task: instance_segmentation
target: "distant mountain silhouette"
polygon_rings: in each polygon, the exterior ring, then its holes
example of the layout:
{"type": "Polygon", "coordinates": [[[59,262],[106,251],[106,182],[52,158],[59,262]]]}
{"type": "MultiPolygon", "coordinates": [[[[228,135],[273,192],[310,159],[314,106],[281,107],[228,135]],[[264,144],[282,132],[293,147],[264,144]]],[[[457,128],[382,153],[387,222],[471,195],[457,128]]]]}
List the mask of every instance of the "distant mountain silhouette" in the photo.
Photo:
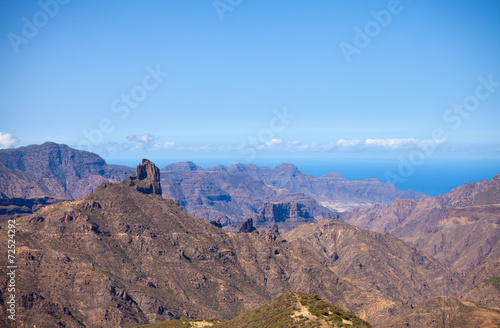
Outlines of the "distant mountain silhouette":
{"type": "Polygon", "coordinates": [[[4,197],[13,198],[23,198],[48,196],[78,199],[89,193],[99,184],[106,181],[121,181],[134,173],[133,169],[123,166],[109,165],[99,156],[89,152],[73,149],[65,145],[47,142],[41,145],[34,145],[12,149],[0,150],[0,191],[4,197]]]}

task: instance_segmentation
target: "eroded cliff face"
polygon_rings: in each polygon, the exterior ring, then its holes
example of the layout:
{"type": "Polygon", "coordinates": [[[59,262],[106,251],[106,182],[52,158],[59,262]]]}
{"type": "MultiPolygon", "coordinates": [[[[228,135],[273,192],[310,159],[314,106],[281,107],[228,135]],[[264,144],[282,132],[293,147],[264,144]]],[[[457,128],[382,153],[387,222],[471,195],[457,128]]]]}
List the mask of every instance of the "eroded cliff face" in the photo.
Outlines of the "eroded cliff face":
{"type": "Polygon", "coordinates": [[[294,202],[275,202],[264,204],[261,213],[253,216],[255,226],[257,230],[264,229],[267,231],[272,229],[274,225],[276,225],[282,233],[290,231],[304,223],[311,223],[316,221],[314,217],[310,215],[305,205],[294,202]]]}

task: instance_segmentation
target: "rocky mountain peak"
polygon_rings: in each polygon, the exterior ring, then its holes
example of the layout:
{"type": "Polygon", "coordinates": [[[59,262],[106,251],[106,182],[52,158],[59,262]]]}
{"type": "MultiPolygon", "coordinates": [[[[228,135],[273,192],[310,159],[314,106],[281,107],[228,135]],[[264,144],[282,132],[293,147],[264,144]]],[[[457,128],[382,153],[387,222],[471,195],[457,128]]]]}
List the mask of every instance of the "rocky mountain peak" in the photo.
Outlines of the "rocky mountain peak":
{"type": "Polygon", "coordinates": [[[298,168],[295,165],[287,163],[282,163],[277,166],[276,165],[276,169],[283,171],[292,172],[300,172],[298,168]]]}
{"type": "Polygon", "coordinates": [[[131,177],[131,185],[136,187],[137,190],[143,193],[149,194],[153,194],[162,195],[162,192],[160,182],[160,171],[155,165],[155,164],[147,159],[143,159],[141,164],[136,167],[136,177],[131,177]]]}
{"type": "Polygon", "coordinates": [[[321,178],[336,180],[342,180],[344,179],[340,173],[336,172],[332,172],[322,176],[321,178]]]}

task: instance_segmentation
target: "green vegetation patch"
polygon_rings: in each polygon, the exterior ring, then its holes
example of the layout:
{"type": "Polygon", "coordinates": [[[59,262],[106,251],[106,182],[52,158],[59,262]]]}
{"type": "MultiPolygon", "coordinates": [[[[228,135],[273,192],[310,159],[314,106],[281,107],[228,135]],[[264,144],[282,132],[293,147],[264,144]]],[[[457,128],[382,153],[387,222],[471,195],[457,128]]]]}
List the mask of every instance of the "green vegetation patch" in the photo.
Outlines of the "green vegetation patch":
{"type": "Polygon", "coordinates": [[[214,324],[221,323],[224,321],[217,319],[181,319],[156,323],[138,326],[135,328],[187,328],[198,327],[197,323],[206,322],[214,324]]]}
{"type": "Polygon", "coordinates": [[[484,283],[489,284],[500,284],[500,277],[498,276],[494,277],[493,277],[483,281],[484,283]]]}
{"type": "Polygon", "coordinates": [[[148,325],[140,326],[142,328],[185,328],[198,327],[197,322],[205,321],[213,323],[213,328],[293,328],[328,327],[338,327],[371,328],[370,324],[362,320],[350,313],[320,299],[319,294],[311,295],[303,293],[290,293],[282,295],[263,305],[255,309],[246,311],[241,315],[229,321],[222,321],[213,319],[203,320],[191,320],[183,319],[148,325]]]}

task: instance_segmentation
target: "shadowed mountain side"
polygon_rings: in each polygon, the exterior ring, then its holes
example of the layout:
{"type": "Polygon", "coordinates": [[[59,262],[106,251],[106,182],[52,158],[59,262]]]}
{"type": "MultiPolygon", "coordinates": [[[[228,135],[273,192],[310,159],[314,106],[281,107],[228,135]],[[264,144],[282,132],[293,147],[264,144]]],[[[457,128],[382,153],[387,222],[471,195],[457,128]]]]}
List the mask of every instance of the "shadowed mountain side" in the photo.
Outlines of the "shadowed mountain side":
{"type": "Polygon", "coordinates": [[[122,166],[109,165],[99,156],[89,152],[73,149],[65,145],[47,142],[41,145],[34,145],[12,149],[6,149],[0,150],[0,191],[5,197],[14,198],[23,198],[49,196],[78,199],[89,193],[102,182],[110,181],[115,182],[120,181],[133,174],[134,169],[122,166]]]}
{"type": "Polygon", "coordinates": [[[449,194],[422,200],[396,200],[389,206],[378,205],[370,209],[357,209],[340,215],[341,219],[364,229],[368,229],[380,232],[389,232],[431,254],[457,271],[466,274],[486,262],[500,257],[500,205],[496,203],[500,192],[500,175],[496,175],[491,181],[481,181],[477,183],[469,183],[453,190],[449,194]]]}
{"type": "Polygon", "coordinates": [[[370,324],[356,317],[356,316],[320,299],[317,295],[311,295],[303,293],[289,293],[280,296],[265,304],[250,310],[227,322],[222,322],[212,319],[189,320],[185,319],[141,326],[135,328],[165,328],[188,327],[238,328],[261,327],[271,328],[275,327],[286,328],[305,328],[312,327],[335,328],[341,327],[364,328],[371,328],[370,324]]]}
{"type": "MultiPolygon", "coordinates": [[[[287,242],[277,234],[232,234],[184,212],[177,203],[137,188],[132,177],[118,184],[105,183],[81,200],[50,205],[34,214],[17,219],[16,250],[16,296],[19,300],[18,327],[67,325],[72,326],[128,327],[140,324],[185,317],[192,318],[216,317],[222,319],[231,319],[237,314],[260,305],[284,292],[297,291],[319,294],[322,298],[369,320],[378,320],[390,313],[397,313],[409,307],[413,302],[430,297],[432,293],[446,293],[454,282],[446,271],[436,266],[434,262],[400,242],[394,242],[403,258],[392,260],[379,253],[369,254],[370,249],[363,246],[361,238],[352,232],[354,228],[344,223],[336,227],[340,234],[351,237],[352,246],[348,257],[338,249],[342,271],[337,269],[332,256],[325,256],[324,251],[302,240],[287,242]],[[373,275],[373,271],[385,269],[389,260],[400,276],[399,281],[385,288],[387,277],[373,275]],[[373,268],[368,270],[366,259],[370,255],[372,259],[373,268]],[[427,268],[432,268],[435,272],[426,272],[427,268]],[[336,271],[346,276],[343,280],[336,271]],[[412,275],[405,273],[408,267],[412,275]],[[406,284],[398,282],[407,279],[406,284]]],[[[384,249],[382,237],[371,237],[369,241],[375,249],[384,249]]],[[[2,301],[0,312],[0,320],[4,326],[10,327],[2,301]]],[[[0,234],[0,243],[7,244],[7,234],[0,234]]],[[[6,284],[1,284],[1,295],[6,295],[6,284]]],[[[6,263],[6,253],[1,253],[0,261],[6,263]]],[[[2,276],[6,277],[5,269],[1,267],[2,276]]],[[[1,223],[0,227],[6,230],[6,223],[1,223]]],[[[387,251],[395,257],[399,253],[387,251]]],[[[156,180],[148,175],[147,181],[156,180]]]]}
{"type": "Polygon", "coordinates": [[[45,206],[53,204],[64,201],[70,201],[70,199],[57,197],[52,197],[46,196],[44,197],[22,198],[0,198],[0,222],[19,217],[24,215],[28,215],[33,213],[45,206]]]}

